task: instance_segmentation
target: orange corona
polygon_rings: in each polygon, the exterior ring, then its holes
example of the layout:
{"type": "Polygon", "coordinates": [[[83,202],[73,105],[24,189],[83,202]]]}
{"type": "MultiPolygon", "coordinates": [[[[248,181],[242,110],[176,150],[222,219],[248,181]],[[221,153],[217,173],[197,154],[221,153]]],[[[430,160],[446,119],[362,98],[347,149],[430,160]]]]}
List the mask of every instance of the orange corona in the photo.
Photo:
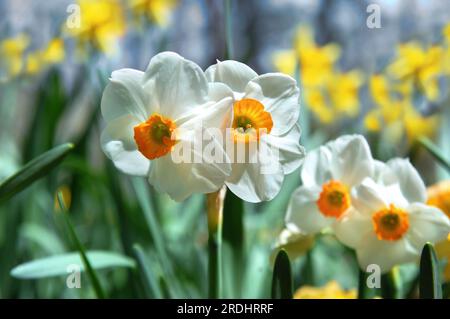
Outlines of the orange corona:
{"type": "Polygon", "coordinates": [[[170,119],[166,118],[159,114],[154,113],[146,121],[139,124],[134,127],[134,138],[140,152],[147,158],[152,160],[165,155],[171,151],[176,142],[176,140],[172,138],[172,134],[176,128],[176,124],[170,119]]]}
{"type": "Polygon", "coordinates": [[[242,99],[234,103],[234,118],[232,126],[233,130],[233,137],[235,142],[243,142],[247,143],[255,141],[259,141],[261,134],[264,133],[269,134],[273,126],[273,122],[270,113],[265,111],[263,104],[256,100],[252,99],[242,99]]]}
{"type": "Polygon", "coordinates": [[[391,204],[388,208],[383,209],[377,212],[373,215],[372,219],[374,230],[379,240],[386,240],[393,241],[401,239],[406,232],[409,228],[409,221],[408,214],[403,210],[391,204]]]}
{"type": "Polygon", "coordinates": [[[344,214],[351,205],[351,201],[349,192],[347,186],[338,181],[332,180],[323,185],[319,198],[317,201],[317,205],[321,213],[327,217],[333,217],[338,218],[344,214]]]}

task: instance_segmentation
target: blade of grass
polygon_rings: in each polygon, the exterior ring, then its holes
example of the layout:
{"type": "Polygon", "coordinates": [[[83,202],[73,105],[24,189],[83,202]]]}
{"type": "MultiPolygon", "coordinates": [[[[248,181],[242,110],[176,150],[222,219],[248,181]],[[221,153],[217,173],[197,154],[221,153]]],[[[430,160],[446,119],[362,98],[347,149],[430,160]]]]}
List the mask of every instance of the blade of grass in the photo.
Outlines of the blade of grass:
{"type": "Polygon", "coordinates": [[[286,252],[282,248],[278,253],[276,258],[273,272],[272,287],[272,299],[293,299],[293,285],[291,267],[290,263],[289,258],[286,252]]]}
{"type": "Polygon", "coordinates": [[[80,241],[77,235],[69,217],[67,211],[63,197],[62,193],[58,192],[57,196],[59,204],[61,208],[61,213],[64,217],[70,236],[76,248],[79,252],[85,268],[92,285],[96,294],[99,299],[105,299],[105,294],[102,288],[96,272],[89,261],[84,247],[80,241]]]}
{"type": "Polygon", "coordinates": [[[148,187],[144,179],[140,178],[132,178],[131,181],[139,203],[143,211],[146,222],[157,253],[165,274],[165,282],[170,284],[169,289],[172,297],[181,298],[181,289],[174,274],[173,267],[171,263],[167,252],[165,248],[163,235],[160,230],[161,229],[156,218],[150,202],[150,196],[148,191],[148,187]]]}
{"type": "Polygon", "coordinates": [[[5,201],[29,186],[37,180],[45,176],[63,160],[67,155],[70,152],[74,149],[74,144],[68,143],[56,147],[46,152],[27,163],[23,168],[0,184],[0,202],[5,201]]]}
{"type": "Polygon", "coordinates": [[[419,291],[421,299],[442,299],[442,288],[439,276],[439,269],[437,256],[433,246],[431,243],[426,243],[422,251],[420,263],[420,270],[419,291]]]}
{"type": "Polygon", "coordinates": [[[140,269],[144,279],[145,279],[145,284],[146,288],[149,292],[152,297],[159,299],[163,298],[163,295],[159,286],[159,279],[155,275],[153,270],[149,268],[150,263],[148,258],[139,244],[133,244],[133,250],[135,255],[140,269]]]}
{"type": "Polygon", "coordinates": [[[450,160],[448,159],[442,154],[437,145],[435,145],[432,141],[427,138],[422,136],[418,140],[419,144],[425,148],[435,159],[438,162],[446,169],[450,172],[450,160]]]}

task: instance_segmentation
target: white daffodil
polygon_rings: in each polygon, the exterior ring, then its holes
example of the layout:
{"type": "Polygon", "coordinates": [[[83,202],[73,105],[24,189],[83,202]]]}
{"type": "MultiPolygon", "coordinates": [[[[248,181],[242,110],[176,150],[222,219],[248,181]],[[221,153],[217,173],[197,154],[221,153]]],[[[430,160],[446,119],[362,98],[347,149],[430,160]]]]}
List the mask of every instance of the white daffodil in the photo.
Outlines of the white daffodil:
{"type": "Polygon", "coordinates": [[[351,190],[374,172],[374,162],[368,145],[364,137],[357,135],[346,135],[328,143],[307,154],[301,172],[302,185],[292,195],[288,208],[286,218],[286,227],[303,233],[312,234],[317,233],[328,227],[340,222],[343,216],[352,210],[351,190]]]}
{"type": "Polygon", "coordinates": [[[425,204],[426,198],[426,188],[418,173],[408,160],[400,159],[394,159],[385,164],[377,163],[377,171],[373,178],[366,178],[355,190],[352,199],[355,209],[345,216],[335,229],[336,234],[339,240],[356,250],[358,260],[361,268],[365,270],[369,264],[377,264],[383,273],[388,272],[394,265],[416,261],[419,257],[425,242],[438,242],[446,239],[450,231],[450,221],[446,215],[437,208],[425,204]]]}
{"type": "Polygon", "coordinates": [[[248,202],[257,202],[270,200],[277,195],[280,190],[285,175],[290,173],[299,167],[304,157],[304,149],[299,145],[300,133],[300,128],[297,124],[300,112],[299,97],[299,90],[294,79],[286,75],[275,73],[260,75],[244,64],[236,61],[222,61],[208,68],[205,72],[209,83],[224,83],[233,91],[235,100],[233,109],[234,115],[233,120],[227,140],[227,151],[232,161],[232,173],[226,182],[227,187],[238,196],[248,202]],[[228,142],[232,144],[230,148],[228,142]]]}
{"type": "Polygon", "coordinates": [[[208,83],[204,74],[200,67],[172,52],[163,52],[152,58],[146,72],[130,69],[122,69],[112,73],[111,81],[107,86],[103,94],[101,106],[102,113],[107,125],[101,136],[102,148],[118,169],[128,174],[146,176],[151,184],[159,191],[169,194],[174,200],[181,201],[195,192],[204,193],[213,192],[220,188],[231,171],[231,166],[220,142],[205,130],[230,125],[233,98],[231,92],[222,86],[208,83]],[[215,158],[222,157],[220,161],[204,159],[205,142],[212,144],[215,158]],[[188,160],[180,162],[175,153],[183,146],[183,157],[188,160]]]}

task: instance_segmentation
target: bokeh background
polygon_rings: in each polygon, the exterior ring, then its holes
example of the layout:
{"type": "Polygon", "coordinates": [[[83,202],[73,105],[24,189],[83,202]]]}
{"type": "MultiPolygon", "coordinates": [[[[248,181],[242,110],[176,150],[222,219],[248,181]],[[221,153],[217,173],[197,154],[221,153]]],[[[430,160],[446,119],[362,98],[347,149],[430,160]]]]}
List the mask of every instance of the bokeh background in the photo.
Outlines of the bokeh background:
{"type": "MultiPolygon", "coordinates": [[[[72,141],[77,147],[52,173],[10,200],[0,203],[0,298],[87,298],[96,296],[83,273],[81,289],[67,289],[65,275],[24,280],[11,275],[11,269],[22,263],[75,250],[58,215],[61,210],[54,195],[61,190],[78,236],[87,249],[115,252],[139,262],[134,244],[139,244],[146,267],[112,267],[98,272],[108,297],[205,297],[207,289],[207,229],[203,195],[196,195],[182,203],[176,203],[156,192],[143,181],[120,174],[102,153],[99,141],[103,123],[99,112],[101,95],[112,71],[124,67],[144,70],[153,54],[167,50],[174,51],[204,68],[228,57],[244,62],[260,73],[281,71],[296,77],[302,92],[302,144],[309,150],[343,134],[360,133],[366,136],[377,159],[386,160],[395,156],[410,157],[428,185],[450,178],[417,143],[418,138],[425,136],[434,142],[446,156],[450,159],[450,107],[449,88],[450,60],[450,2],[437,0],[386,0],[374,1],[352,0],[231,0],[228,13],[225,0],[130,0],[126,1],[0,0],[0,182],[33,158],[59,144],[72,141]],[[369,4],[376,4],[380,10],[381,28],[369,28],[366,23],[369,4]],[[80,28],[69,28],[77,9],[81,13],[80,28]],[[149,275],[158,285],[157,293],[144,283],[149,275]]],[[[237,245],[243,250],[237,264],[224,250],[225,288],[222,296],[260,298],[270,296],[271,256],[283,226],[285,208],[292,192],[300,184],[298,171],[287,177],[279,195],[271,202],[259,204],[244,204],[243,211],[236,207],[238,218],[229,222],[236,227],[225,234],[231,246],[237,245]]],[[[358,269],[352,252],[338,243],[332,236],[325,234],[310,243],[301,243],[292,249],[302,253],[294,260],[293,267],[296,288],[305,285],[322,286],[335,279],[345,289],[356,288],[358,269]]],[[[417,270],[416,265],[407,265],[399,271],[404,283],[403,295],[411,294],[417,270]]]]}

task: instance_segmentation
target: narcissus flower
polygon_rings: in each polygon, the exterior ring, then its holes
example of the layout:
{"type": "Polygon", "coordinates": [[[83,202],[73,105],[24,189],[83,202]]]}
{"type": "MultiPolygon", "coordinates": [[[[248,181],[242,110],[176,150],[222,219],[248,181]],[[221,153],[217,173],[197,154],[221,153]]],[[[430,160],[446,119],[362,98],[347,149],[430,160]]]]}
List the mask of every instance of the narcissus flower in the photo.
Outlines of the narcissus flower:
{"type": "Polygon", "coordinates": [[[128,3],[134,13],[138,15],[144,15],[148,17],[148,19],[161,26],[165,26],[168,24],[170,16],[173,10],[179,1],[176,0],[132,0],[128,3]]]}
{"type": "Polygon", "coordinates": [[[250,202],[257,202],[270,200],[277,195],[281,187],[285,175],[290,173],[297,169],[303,160],[304,149],[299,145],[300,133],[298,122],[300,110],[299,99],[299,90],[294,79],[289,76],[278,73],[271,73],[260,75],[244,64],[234,61],[223,61],[209,67],[205,72],[209,82],[214,83],[223,83],[232,90],[235,100],[233,109],[234,113],[230,136],[226,140],[233,145],[226,150],[234,153],[229,155],[233,162],[232,174],[227,180],[226,184],[231,191],[244,200],[250,202]],[[237,159],[235,154],[242,150],[241,154],[246,155],[237,159]],[[234,152],[237,148],[238,152],[234,152]]]}
{"type": "Polygon", "coordinates": [[[13,77],[19,75],[23,70],[24,65],[23,61],[23,57],[24,53],[28,46],[30,41],[29,36],[22,34],[12,38],[7,38],[0,42],[0,67],[6,69],[7,77],[13,77]]]}
{"type": "Polygon", "coordinates": [[[114,53],[115,51],[118,39],[124,34],[126,29],[124,13],[120,2],[116,0],[77,0],[80,10],[80,17],[79,25],[70,25],[66,24],[63,28],[67,34],[76,38],[80,49],[84,52],[90,46],[105,53],[114,53]]]}
{"type": "Polygon", "coordinates": [[[352,208],[351,190],[365,178],[372,175],[374,171],[374,164],[369,146],[363,136],[356,135],[345,135],[315,150],[308,153],[302,168],[301,175],[302,185],[293,194],[290,201],[286,217],[286,227],[303,233],[312,234],[317,233],[330,226],[337,224],[352,208]]]}
{"type": "Polygon", "coordinates": [[[357,299],[357,293],[356,289],[345,290],[340,286],[338,282],[334,281],[329,281],[325,286],[321,287],[304,286],[299,288],[294,294],[294,299],[357,299]]]}
{"type": "Polygon", "coordinates": [[[193,193],[208,193],[218,190],[224,183],[226,177],[230,174],[231,166],[220,142],[214,135],[208,133],[207,129],[222,128],[230,124],[233,97],[217,85],[208,83],[202,70],[194,63],[172,52],[163,52],[152,58],[145,73],[131,69],[123,69],[113,72],[111,80],[103,94],[101,106],[103,116],[107,123],[101,139],[103,150],[119,170],[129,174],[147,176],[150,183],[158,190],[168,194],[177,201],[183,200],[193,193]],[[219,160],[210,160],[205,144],[215,151],[214,158],[219,160]]]}
{"type": "Polygon", "coordinates": [[[387,272],[395,265],[416,261],[419,257],[422,249],[426,242],[434,243],[446,239],[450,229],[450,220],[440,209],[426,205],[426,189],[418,173],[407,159],[394,159],[385,164],[377,162],[376,171],[373,178],[366,178],[355,190],[352,197],[353,204],[355,208],[345,216],[335,229],[336,235],[340,241],[356,250],[358,261],[362,269],[366,269],[369,264],[377,264],[383,273],[387,272]]]}

